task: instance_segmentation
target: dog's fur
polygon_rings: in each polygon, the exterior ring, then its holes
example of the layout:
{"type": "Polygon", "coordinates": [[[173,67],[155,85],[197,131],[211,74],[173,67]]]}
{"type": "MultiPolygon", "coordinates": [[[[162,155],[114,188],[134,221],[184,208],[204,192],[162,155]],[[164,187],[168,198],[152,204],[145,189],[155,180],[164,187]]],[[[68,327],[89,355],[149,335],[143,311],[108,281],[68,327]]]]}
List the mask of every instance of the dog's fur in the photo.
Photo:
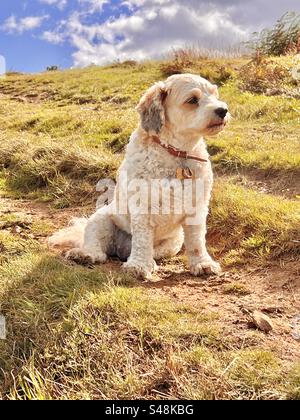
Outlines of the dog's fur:
{"type": "Polygon", "coordinates": [[[126,188],[121,174],[126,171],[128,180],[141,179],[149,182],[153,179],[175,179],[177,168],[183,166],[194,171],[204,182],[204,194],[196,204],[202,219],[195,227],[186,223],[187,214],[156,215],[135,214],[129,206],[127,215],[115,214],[112,210],[113,203],[100,209],[89,219],[77,219],[73,225],[54,235],[50,240],[51,246],[64,246],[72,248],[67,255],[71,259],[88,259],[93,263],[105,263],[109,255],[118,255],[125,260],[129,257],[123,268],[131,271],[143,278],[149,278],[156,267],[155,260],[175,256],[185,246],[189,261],[190,270],[193,275],[198,276],[204,273],[219,273],[220,267],[209,255],[206,248],[206,222],[213,181],[213,175],[206,146],[203,137],[217,134],[224,128],[228,119],[228,114],[224,119],[215,113],[218,108],[227,108],[226,104],[218,99],[218,88],[199,76],[186,74],[173,76],[164,82],[160,82],[151,87],[142,98],[137,108],[142,122],[133,134],[127,147],[125,159],[120,169],[115,193],[114,201],[125,200],[126,188]],[[200,163],[193,160],[184,161],[171,155],[159,145],[153,142],[153,135],[159,136],[162,143],[171,145],[183,151],[198,155],[209,161],[206,163],[200,163]],[[120,256],[117,250],[121,242],[125,248],[120,256]],[[199,103],[187,103],[193,97],[199,98],[199,103]]]}

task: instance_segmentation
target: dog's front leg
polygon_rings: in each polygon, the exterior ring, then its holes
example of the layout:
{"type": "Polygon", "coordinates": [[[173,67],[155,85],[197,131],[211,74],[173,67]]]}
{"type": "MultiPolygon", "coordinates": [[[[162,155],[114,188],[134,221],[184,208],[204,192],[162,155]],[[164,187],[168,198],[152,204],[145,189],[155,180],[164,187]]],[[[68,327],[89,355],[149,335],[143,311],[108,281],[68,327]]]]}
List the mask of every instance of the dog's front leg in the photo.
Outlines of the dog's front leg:
{"type": "Polygon", "coordinates": [[[153,256],[154,252],[154,235],[153,228],[148,217],[144,215],[140,215],[138,216],[132,216],[131,222],[132,234],[132,248],[130,257],[124,265],[125,269],[139,278],[146,279],[151,279],[151,275],[155,267],[153,256]]]}
{"type": "Polygon", "coordinates": [[[201,224],[193,226],[194,225],[188,225],[184,226],[185,238],[185,245],[188,257],[190,269],[191,273],[195,276],[200,276],[204,274],[221,274],[221,269],[220,265],[213,260],[209,254],[206,248],[206,220],[201,224]]]}

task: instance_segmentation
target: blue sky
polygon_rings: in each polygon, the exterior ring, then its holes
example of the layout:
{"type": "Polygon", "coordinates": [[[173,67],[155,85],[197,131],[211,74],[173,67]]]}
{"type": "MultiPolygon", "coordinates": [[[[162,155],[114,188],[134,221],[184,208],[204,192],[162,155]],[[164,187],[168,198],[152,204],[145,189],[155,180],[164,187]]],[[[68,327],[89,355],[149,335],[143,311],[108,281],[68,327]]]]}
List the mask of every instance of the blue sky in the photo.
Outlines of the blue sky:
{"type": "Polygon", "coordinates": [[[251,33],[271,25],[286,11],[300,11],[300,0],[210,0],[52,0],[0,0],[0,55],[5,57],[8,70],[35,72],[44,70],[47,66],[54,65],[64,68],[75,66],[85,66],[93,63],[102,65],[116,60],[133,59],[144,59],[163,56],[172,48],[198,44],[205,48],[221,48],[235,45],[248,38],[251,33]]]}

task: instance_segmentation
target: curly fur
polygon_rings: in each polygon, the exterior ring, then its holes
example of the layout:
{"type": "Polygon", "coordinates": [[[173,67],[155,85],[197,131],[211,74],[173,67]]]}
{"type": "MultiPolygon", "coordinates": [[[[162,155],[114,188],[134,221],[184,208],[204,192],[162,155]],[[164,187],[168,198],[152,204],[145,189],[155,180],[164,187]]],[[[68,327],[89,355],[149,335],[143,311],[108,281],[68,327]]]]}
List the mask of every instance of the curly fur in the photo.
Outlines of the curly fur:
{"type": "Polygon", "coordinates": [[[76,220],[71,226],[55,234],[50,240],[51,246],[60,246],[72,248],[67,254],[68,258],[80,260],[87,258],[94,263],[104,263],[110,255],[118,255],[124,260],[128,259],[123,267],[143,278],[149,278],[156,267],[155,260],[176,256],[184,244],[187,252],[191,273],[197,277],[205,273],[218,273],[221,267],[211,258],[206,249],[206,222],[213,182],[213,175],[204,137],[217,134],[223,129],[228,119],[228,113],[223,120],[215,110],[222,108],[227,110],[227,105],[219,100],[217,88],[201,77],[187,74],[173,76],[165,82],[160,82],[151,87],[142,98],[137,108],[141,118],[141,123],[131,136],[119,174],[113,202],[101,208],[87,220],[83,219],[76,220]],[[177,167],[184,167],[194,171],[197,178],[203,180],[204,190],[203,195],[197,199],[196,206],[200,219],[196,225],[187,224],[187,214],[183,211],[181,215],[171,211],[169,215],[153,214],[136,214],[131,206],[128,197],[127,185],[123,176],[125,172],[128,180],[141,179],[148,183],[155,179],[175,179],[177,167]],[[197,154],[209,162],[201,164],[192,160],[184,161],[171,155],[161,147],[153,142],[151,138],[153,134],[158,135],[163,143],[168,144],[190,153],[197,154]],[[128,202],[127,215],[113,211],[124,202],[128,202]],[[189,102],[192,97],[199,98],[199,104],[189,102]]]}

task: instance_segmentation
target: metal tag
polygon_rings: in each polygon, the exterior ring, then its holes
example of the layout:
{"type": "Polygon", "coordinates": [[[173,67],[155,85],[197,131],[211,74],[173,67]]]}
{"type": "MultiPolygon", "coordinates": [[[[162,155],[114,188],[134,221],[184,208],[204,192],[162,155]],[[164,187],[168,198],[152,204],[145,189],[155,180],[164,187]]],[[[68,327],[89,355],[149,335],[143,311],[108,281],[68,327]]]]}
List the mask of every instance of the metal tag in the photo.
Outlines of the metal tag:
{"type": "Polygon", "coordinates": [[[176,178],[180,180],[193,179],[195,179],[195,171],[192,170],[188,168],[177,168],[176,174],[176,178]]]}

